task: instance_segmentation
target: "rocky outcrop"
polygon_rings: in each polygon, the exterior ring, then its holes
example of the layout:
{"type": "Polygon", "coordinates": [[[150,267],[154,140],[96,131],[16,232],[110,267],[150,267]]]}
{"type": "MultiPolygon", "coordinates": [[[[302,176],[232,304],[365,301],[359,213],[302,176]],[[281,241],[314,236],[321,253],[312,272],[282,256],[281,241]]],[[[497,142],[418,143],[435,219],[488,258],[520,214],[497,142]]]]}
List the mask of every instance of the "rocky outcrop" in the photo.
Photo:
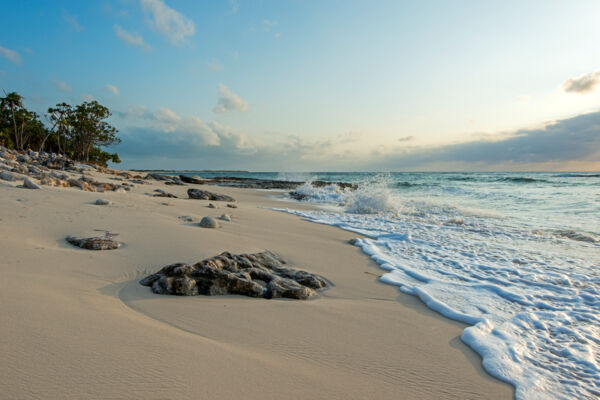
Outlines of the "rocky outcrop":
{"type": "Polygon", "coordinates": [[[188,189],[187,193],[190,199],[211,200],[216,201],[220,201],[233,202],[236,200],[231,197],[226,195],[216,194],[211,192],[198,189],[188,189]]]}
{"type": "Polygon", "coordinates": [[[166,266],[156,273],[148,276],[140,281],[142,285],[151,287],[154,293],[191,296],[192,295],[243,295],[252,297],[277,298],[307,299],[315,295],[316,290],[327,287],[327,281],[320,276],[303,271],[285,267],[285,262],[273,253],[266,251],[261,253],[236,255],[226,252],[192,265],[177,263],[166,266]]]}
{"type": "Polygon", "coordinates": [[[206,180],[197,176],[190,177],[185,175],[179,175],[179,177],[184,183],[195,184],[204,184],[205,181],[206,180]]]}
{"type": "Polygon", "coordinates": [[[111,234],[108,234],[103,237],[78,238],[70,236],[65,239],[72,244],[81,248],[91,250],[109,250],[118,249],[122,244],[114,240],[111,234]]]}
{"type": "Polygon", "coordinates": [[[178,176],[166,175],[159,174],[155,173],[150,173],[144,178],[147,179],[152,179],[156,180],[161,181],[168,185],[184,185],[184,182],[178,176]]]}
{"type": "MultiPolygon", "coordinates": [[[[252,178],[232,177],[216,177],[214,178],[204,179],[202,183],[213,185],[244,188],[267,189],[276,189],[293,190],[307,182],[303,181],[290,181],[252,178]]],[[[317,188],[332,185],[338,186],[341,189],[346,189],[355,190],[358,186],[355,184],[344,182],[336,182],[318,180],[309,182],[312,186],[317,188]]]]}

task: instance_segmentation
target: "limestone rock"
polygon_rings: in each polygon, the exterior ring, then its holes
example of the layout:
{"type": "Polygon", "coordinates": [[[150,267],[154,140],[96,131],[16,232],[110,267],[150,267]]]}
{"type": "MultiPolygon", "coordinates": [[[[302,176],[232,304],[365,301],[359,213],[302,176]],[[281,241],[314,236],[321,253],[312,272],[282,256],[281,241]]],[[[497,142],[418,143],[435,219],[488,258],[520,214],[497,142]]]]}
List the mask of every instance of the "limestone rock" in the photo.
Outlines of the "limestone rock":
{"type": "Polygon", "coordinates": [[[219,224],[218,223],[214,218],[206,216],[207,217],[203,217],[199,224],[201,227],[206,228],[210,228],[214,229],[219,228],[219,224]]]}
{"type": "Polygon", "coordinates": [[[40,189],[40,186],[35,183],[30,179],[29,178],[25,178],[23,183],[23,187],[25,188],[32,189],[40,189]]]}
{"type": "Polygon", "coordinates": [[[229,214],[225,213],[221,215],[219,219],[225,221],[230,222],[231,220],[231,216],[229,214]]]}
{"type": "Polygon", "coordinates": [[[70,236],[65,239],[72,244],[81,248],[91,250],[109,250],[118,249],[122,244],[113,239],[111,235],[107,235],[102,237],[78,238],[70,236]]]}
{"type": "Polygon", "coordinates": [[[188,189],[187,193],[190,199],[210,200],[217,201],[223,201],[232,202],[236,200],[231,197],[226,195],[216,194],[211,192],[198,189],[188,189]]]}
{"type": "Polygon", "coordinates": [[[72,187],[79,187],[80,189],[85,191],[96,192],[96,189],[93,187],[87,182],[79,180],[72,178],[71,178],[67,180],[67,183],[72,187]]]}
{"type": "Polygon", "coordinates": [[[6,171],[0,171],[0,179],[8,181],[14,181],[17,179],[15,175],[10,172],[6,171]]]}
{"type": "Polygon", "coordinates": [[[204,260],[191,266],[183,263],[177,263],[166,266],[156,273],[148,276],[140,281],[142,285],[151,287],[153,292],[159,294],[186,295],[243,295],[252,297],[277,298],[307,299],[315,295],[315,291],[327,286],[326,280],[318,275],[290,268],[284,266],[285,262],[273,253],[266,251],[260,253],[235,255],[228,252],[204,260]]]}

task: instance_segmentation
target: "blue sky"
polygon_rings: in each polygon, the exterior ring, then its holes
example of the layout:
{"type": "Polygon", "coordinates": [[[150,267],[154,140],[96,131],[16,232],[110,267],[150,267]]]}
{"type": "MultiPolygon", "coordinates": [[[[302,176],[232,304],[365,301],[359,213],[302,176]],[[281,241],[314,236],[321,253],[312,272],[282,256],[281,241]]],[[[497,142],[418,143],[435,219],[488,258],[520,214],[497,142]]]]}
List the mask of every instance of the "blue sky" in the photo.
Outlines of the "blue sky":
{"type": "Polygon", "coordinates": [[[600,36],[600,1],[416,1],[202,1],[162,0],[24,1],[6,3],[0,34],[0,87],[23,94],[27,106],[40,112],[60,101],[77,103],[94,98],[114,111],[112,120],[124,142],[116,148],[128,168],[236,168],[264,170],[600,170],[600,128],[596,114],[600,111],[600,52],[596,51],[600,36]],[[518,144],[527,142],[527,153],[518,144]]]}

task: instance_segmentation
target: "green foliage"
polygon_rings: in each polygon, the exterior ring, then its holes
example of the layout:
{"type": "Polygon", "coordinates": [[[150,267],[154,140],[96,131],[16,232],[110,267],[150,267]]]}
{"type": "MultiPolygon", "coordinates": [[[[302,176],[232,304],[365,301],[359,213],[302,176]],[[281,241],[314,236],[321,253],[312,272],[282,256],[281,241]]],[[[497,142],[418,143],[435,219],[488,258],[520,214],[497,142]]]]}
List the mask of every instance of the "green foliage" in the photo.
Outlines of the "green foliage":
{"type": "Polygon", "coordinates": [[[120,163],[119,155],[106,152],[101,148],[120,143],[120,139],[116,136],[119,131],[106,121],[111,115],[109,109],[96,101],[86,102],[79,105],[73,106],[63,102],[49,108],[46,115],[51,126],[46,127],[40,120],[37,114],[26,109],[23,104],[23,98],[17,92],[10,92],[0,99],[0,144],[7,147],[22,150],[29,148],[39,151],[46,151],[64,154],[75,160],[95,163],[106,166],[108,161],[120,163]]]}

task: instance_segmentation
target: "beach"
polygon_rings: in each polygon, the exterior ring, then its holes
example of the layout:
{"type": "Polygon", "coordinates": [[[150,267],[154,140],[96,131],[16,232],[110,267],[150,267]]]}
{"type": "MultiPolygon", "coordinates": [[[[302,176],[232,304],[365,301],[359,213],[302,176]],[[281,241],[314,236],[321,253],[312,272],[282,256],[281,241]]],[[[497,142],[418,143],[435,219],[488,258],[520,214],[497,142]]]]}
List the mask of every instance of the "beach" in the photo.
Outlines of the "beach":
{"type": "MultiPolygon", "coordinates": [[[[224,399],[251,398],[276,399],[283,398],[355,399],[512,398],[514,388],[489,376],[482,367],[480,357],[459,339],[465,325],[445,318],[426,307],[418,299],[378,280],[383,271],[362,251],[348,242],[359,235],[305,220],[272,208],[311,210],[313,206],[278,198],[279,192],[202,185],[170,186],[151,179],[124,193],[112,192],[98,193],[69,188],[43,186],[40,191],[18,187],[19,182],[0,181],[0,251],[2,255],[0,287],[0,353],[0,391],[6,399],[62,398],[166,399],[189,397],[224,399]],[[320,274],[333,285],[308,301],[223,296],[159,296],[137,281],[173,262],[194,263],[222,252],[249,253],[270,250],[286,260],[290,266],[320,274]],[[124,245],[113,251],[89,251],[67,244],[65,237],[109,231],[124,245]],[[223,202],[187,199],[186,190],[193,186],[234,197],[239,208],[228,209],[223,202]],[[203,229],[196,222],[204,216],[218,217],[225,212],[231,214],[232,222],[220,221],[220,229],[203,229]],[[156,188],[175,194],[178,198],[152,197],[156,188]],[[99,197],[111,202],[107,206],[93,204],[99,197]],[[192,217],[192,222],[185,221],[182,216],[192,217]]],[[[87,175],[106,182],[107,175],[92,171],[87,175]]]]}

